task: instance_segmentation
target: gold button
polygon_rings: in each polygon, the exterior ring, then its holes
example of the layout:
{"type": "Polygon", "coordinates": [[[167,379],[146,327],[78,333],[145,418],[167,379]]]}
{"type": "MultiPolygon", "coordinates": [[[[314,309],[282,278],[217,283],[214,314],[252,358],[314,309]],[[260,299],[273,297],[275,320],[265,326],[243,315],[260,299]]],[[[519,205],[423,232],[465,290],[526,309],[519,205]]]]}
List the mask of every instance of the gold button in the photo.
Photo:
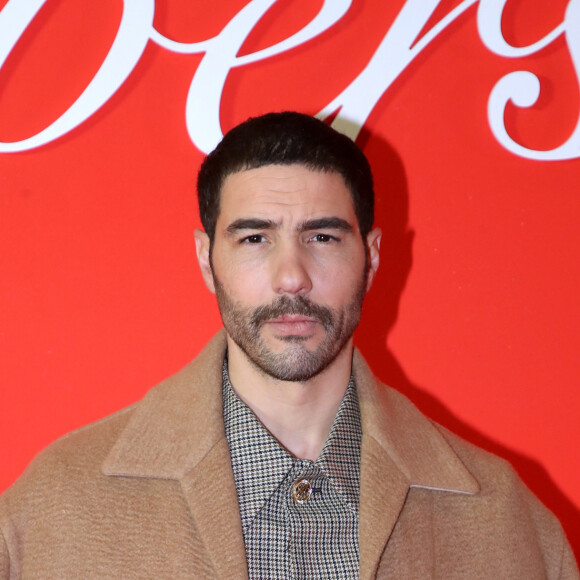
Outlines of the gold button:
{"type": "Polygon", "coordinates": [[[292,491],[292,496],[296,502],[301,504],[309,499],[312,493],[312,486],[310,482],[306,479],[302,479],[294,484],[292,491]]]}

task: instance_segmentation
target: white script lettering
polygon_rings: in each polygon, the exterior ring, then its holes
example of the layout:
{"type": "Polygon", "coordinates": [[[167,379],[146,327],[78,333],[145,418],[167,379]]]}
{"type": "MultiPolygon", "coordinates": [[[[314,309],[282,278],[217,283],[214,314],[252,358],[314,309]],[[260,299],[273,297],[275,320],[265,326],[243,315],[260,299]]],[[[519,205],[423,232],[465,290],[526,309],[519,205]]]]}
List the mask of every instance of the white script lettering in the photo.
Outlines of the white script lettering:
{"type": "MultiPolygon", "coordinates": [[[[128,77],[139,61],[149,39],[155,8],[154,0],[124,0],[122,19],[115,39],[106,57],[98,71],[84,91],[65,113],[49,126],[35,135],[23,140],[10,143],[0,142],[0,152],[15,152],[28,150],[44,145],[61,137],[88,119],[104,104],[109,100],[128,77]]],[[[3,64],[26,28],[47,0],[9,0],[0,13],[0,69],[3,64]]]]}
{"type": "MultiPolygon", "coordinates": [[[[535,104],[540,94],[540,80],[530,71],[515,71],[501,78],[491,91],[488,103],[488,120],[492,131],[497,140],[512,153],[532,160],[560,160],[580,158],[580,117],[572,134],[565,143],[551,150],[543,151],[526,148],[513,140],[509,135],[505,127],[504,116],[506,105],[511,100],[517,107],[529,107],[535,104]]],[[[567,6],[563,23],[558,26],[543,38],[529,46],[521,47],[514,47],[505,42],[501,32],[501,23],[503,11],[507,0],[481,0],[478,9],[478,29],[480,37],[489,50],[500,56],[514,58],[531,55],[546,47],[564,32],[578,81],[580,79],[580,0],[571,0],[567,6]]]]}
{"type": "MultiPolygon", "coordinates": [[[[204,55],[192,79],[186,102],[186,126],[192,142],[203,152],[209,152],[221,139],[220,113],[223,90],[230,71],[234,68],[266,59],[306,43],[339,22],[352,4],[352,0],[325,0],[317,15],[303,28],[293,35],[274,45],[253,53],[237,56],[242,45],[255,26],[277,0],[251,0],[215,37],[193,43],[181,43],[163,36],[152,27],[156,0],[123,0],[123,13],[119,29],[109,52],[93,79],[71,107],[49,126],[35,135],[17,142],[0,142],[0,152],[8,153],[32,149],[58,139],[91,117],[123,84],[139,61],[149,40],[172,52],[204,55]]],[[[487,48],[501,57],[516,58],[533,54],[546,47],[561,34],[565,35],[577,76],[580,71],[580,0],[570,0],[563,23],[537,42],[526,47],[513,47],[506,42],[501,31],[502,14],[507,0],[465,0],[453,9],[417,41],[417,37],[442,0],[407,0],[365,68],[318,116],[324,118],[339,111],[331,125],[355,139],[381,97],[421,51],[445,29],[470,7],[479,2],[477,18],[479,35],[487,48]]],[[[488,117],[491,129],[498,142],[512,153],[534,160],[572,159],[580,156],[580,121],[566,143],[550,151],[538,151],[526,148],[512,140],[505,127],[504,118],[505,107],[510,100],[520,107],[533,105],[537,100],[540,88],[538,78],[529,71],[518,71],[502,77],[491,92],[488,105],[488,117]]],[[[0,13],[0,69],[26,28],[47,0],[9,0],[0,13]]]]}

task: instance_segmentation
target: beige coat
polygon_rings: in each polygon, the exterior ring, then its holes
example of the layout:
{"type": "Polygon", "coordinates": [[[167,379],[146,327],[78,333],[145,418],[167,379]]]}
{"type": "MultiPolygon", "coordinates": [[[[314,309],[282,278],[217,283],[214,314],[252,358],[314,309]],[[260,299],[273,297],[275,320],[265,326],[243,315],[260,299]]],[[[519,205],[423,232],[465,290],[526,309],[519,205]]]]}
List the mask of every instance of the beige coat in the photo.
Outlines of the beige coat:
{"type": "MultiPolygon", "coordinates": [[[[140,403],[63,438],[39,455],[20,479],[0,500],[0,579],[162,578],[231,579],[248,578],[244,546],[230,459],[222,421],[221,372],[225,343],[223,331],[182,371],[150,391],[140,403]]],[[[354,371],[359,394],[363,426],[360,511],[360,578],[507,579],[578,578],[578,571],[558,521],[532,496],[505,462],[476,448],[430,422],[403,396],[377,382],[358,352],[354,358],[354,371]]]]}

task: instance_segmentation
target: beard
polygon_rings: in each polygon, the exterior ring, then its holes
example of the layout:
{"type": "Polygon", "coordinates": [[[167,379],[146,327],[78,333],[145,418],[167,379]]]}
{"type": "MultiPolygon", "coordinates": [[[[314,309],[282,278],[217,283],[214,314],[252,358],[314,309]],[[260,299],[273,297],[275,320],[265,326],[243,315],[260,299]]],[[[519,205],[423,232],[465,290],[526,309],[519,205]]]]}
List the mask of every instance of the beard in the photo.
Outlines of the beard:
{"type": "Polygon", "coordinates": [[[360,320],[363,299],[365,294],[366,276],[362,276],[360,283],[353,293],[350,301],[342,309],[334,309],[313,303],[308,297],[283,295],[271,303],[254,308],[239,305],[229,296],[214,273],[213,277],[220,314],[227,333],[248,359],[259,371],[276,379],[285,381],[304,382],[319,374],[335,360],[351,337],[360,320]],[[284,335],[276,338],[287,344],[279,351],[273,351],[265,342],[261,333],[263,325],[269,321],[285,314],[306,316],[315,320],[323,327],[325,334],[321,341],[313,350],[309,350],[305,344],[309,337],[301,335],[284,335]]]}

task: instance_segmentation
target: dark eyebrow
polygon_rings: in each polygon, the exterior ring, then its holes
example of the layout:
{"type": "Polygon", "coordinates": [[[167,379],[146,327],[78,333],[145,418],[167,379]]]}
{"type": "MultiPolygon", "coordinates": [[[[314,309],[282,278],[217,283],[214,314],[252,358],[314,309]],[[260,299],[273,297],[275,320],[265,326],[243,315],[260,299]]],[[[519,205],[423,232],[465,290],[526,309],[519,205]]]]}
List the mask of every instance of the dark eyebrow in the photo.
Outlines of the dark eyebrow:
{"type": "Polygon", "coordinates": [[[276,224],[272,220],[268,220],[256,218],[240,218],[231,223],[226,229],[226,232],[232,234],[242,230],[253,230],[276,229],[276,224]]]}
{"type": "MultiPolygon", "coordinates": [[[[345,220],[338,217],[326,217],[316,219],[308,220],[300,224],[298,231],[303,232],[318,230],[338,230],[346,232],[353,232],[353,227],[345,220]]],[[[231,223],[226,229],[226,233],[233,234],[245,230],[272,230],[277,228],[278,224],[275,221],[258,218],[240,218],[231,223]]]]}
{"type": "Polygon", "coordinates": [[[345,220],[338,217],[325,217],[306,221],[300,224],[299,231],[303,232],[315,230],[323,230],[325,229],[338,230],[346,232],[353,232],[353,227],[345,220]]]}

